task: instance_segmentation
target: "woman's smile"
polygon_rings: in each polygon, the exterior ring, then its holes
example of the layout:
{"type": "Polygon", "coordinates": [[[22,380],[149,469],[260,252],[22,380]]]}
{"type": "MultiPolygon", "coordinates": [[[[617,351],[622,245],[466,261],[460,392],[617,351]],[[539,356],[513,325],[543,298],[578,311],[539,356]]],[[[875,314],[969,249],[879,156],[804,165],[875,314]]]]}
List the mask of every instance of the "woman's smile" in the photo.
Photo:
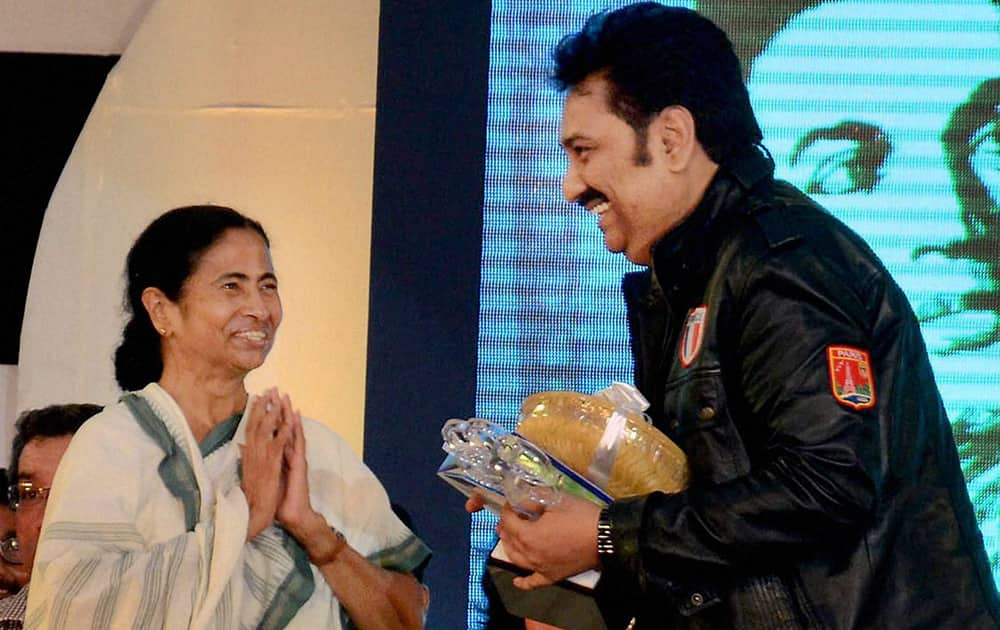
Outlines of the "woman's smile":
{"type": "Polygon", "coordinates": [[[172,335],[166,339],[168,355],[173,355],[182,363],[203,373],[225,372],[240,378],[263,363],[273,344],[276,331],[282,319],[282,311],[276,278],[266,243],[254,231],[229,229],[203,255],[196,269],[186,281],[182,295],[173,314],[172,335]]]}

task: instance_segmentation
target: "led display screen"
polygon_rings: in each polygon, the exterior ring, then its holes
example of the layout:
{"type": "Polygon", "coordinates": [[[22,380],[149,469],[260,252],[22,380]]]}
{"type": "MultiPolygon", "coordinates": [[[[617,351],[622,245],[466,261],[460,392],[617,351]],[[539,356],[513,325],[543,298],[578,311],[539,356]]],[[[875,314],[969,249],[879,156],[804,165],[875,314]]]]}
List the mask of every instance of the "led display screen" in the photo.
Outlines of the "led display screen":
{"type": "MultiPolygon", "coordinates": [[[[926,1],[732,2],[672,3],[701,10],[729,33],[747,72],[751,98],[779,176],[799,186],[865,238],[909,296],[921,323],[939,385],[951,418],[964,469],[996,576],[1000,576],[1000,241],[1000,127],[1000,7],[986,0],[926,1]]],[[[617,380],[631,382],[631,361],[620,282],[623,272],[635,269],[621,256],[607,253],[594,218],[563,200],[560,180],[566,164],[557,140],[562,98],[547,82],[551,49],[562,36],[578,29],[589,14],[629,3],[493,0],[492,17],[478,370],[477,414],[512,428],[522,398],[541,390],[595,391],[617,380]]],[[[482,627],[486,603],[479,587],[486,554],[494,542],[493,518],[477,514],[471,530],[469,627],[482,627]]]]}

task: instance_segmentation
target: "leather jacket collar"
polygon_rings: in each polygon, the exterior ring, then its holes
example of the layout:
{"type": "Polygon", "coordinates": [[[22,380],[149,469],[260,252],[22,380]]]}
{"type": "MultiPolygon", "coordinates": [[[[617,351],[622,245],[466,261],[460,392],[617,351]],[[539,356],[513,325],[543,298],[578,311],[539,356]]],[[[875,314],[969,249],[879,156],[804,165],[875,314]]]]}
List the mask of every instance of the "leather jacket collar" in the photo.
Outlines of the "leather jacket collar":
{"type": "Polygon", "coordinates": [[[648,282],[642,282],[646,299],[657,301],[697,284],[702,275],[710,268],[727,225],[741,214],[752,212],[753,208],[734,202],[734,198],[743,196],[752,188],[770,183],[773,177],[774,164],[769,155],[756,149],[732,157],[721,165],[696,208],[688,217],[653,245],[648,282]]]}

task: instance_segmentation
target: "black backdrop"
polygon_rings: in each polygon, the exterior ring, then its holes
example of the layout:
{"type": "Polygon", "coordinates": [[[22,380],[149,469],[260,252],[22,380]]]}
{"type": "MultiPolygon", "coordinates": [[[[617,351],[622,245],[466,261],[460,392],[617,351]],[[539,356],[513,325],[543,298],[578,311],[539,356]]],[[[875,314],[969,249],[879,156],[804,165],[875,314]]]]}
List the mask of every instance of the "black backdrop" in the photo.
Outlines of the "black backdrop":
{"type": "Polygon", "coordinates": [[[116,56],[7,53],[0,53],[0,152],[3,158],[0,180],[0,263],[7,277],[0,301],[0,364],[17,365],[20,334],[31,267],[41,224],[49,198],[80,131],[109,71],[117,60],[116,56]]]}

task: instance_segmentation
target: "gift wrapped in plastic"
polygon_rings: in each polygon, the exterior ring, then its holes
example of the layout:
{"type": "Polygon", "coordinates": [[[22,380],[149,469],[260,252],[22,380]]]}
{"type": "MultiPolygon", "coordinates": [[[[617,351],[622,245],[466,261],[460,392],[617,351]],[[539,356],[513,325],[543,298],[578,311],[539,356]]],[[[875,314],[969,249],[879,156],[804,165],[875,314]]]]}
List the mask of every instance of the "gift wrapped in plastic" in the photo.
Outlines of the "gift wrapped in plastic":
{"type": "Polygon", "coordinates": [[[533,394],[523,401],[517,426],[518,433],[603,489],[614,499],[657,492],[676,493],[688,486],[689,474],[686,457],[678,446],[650,423],[644,412],[649,404],[633,386],[622,383],[615,384],[593,395],[567,391],[552,391],[533,394]]]}
{"type": "MultiPolygon", "coordinates": [[[[478,418],[448,420],[442,428],[443,448],[448,454],[437,474],[466,495],[480,495],[490,510],[499,514],[506,502],[527,517],[534,517],[569,493],[604,506],[614,499],[660,491],[672,493],[685,489],[689,476],[686,458],[680,448],[650,423],[644,413],[649,404],[632,385],[617,383],[592,395],[568,391],[541,392],[527,397],[521,405],[516,432],[509,432],[494,423],[478,418]]],[[[511,563],[500,541],[488,556],[487,568],[504,605],[513,614],[566,628],[606,630],[592,593],[601,574],[594,569],[552,585],[524,592],[513,585],[514,577],[529,573],[511,563]]]]}
{"type": "Polygon", "coordinates": [[[505,502],[526,516],[533,517],[546,507],[557,503],[565,492],[603,506],[611,502],[611,497],[585,478],[549,456],[544,450],[523,437],[505,430],[500,426],[481,418],[448,419],[442,428],[443,448],[448,454],[437,472],[439,476],[467,496],[478,495],[484,499],[489,510],[499,515],[505,502]]]}
{"type": "Polygon", "coordinates": [[[477,494],[485,498],[490,509],[498,514],[505,500],[525,515],[556,503],[564,491],[605,506],[613,499],[646,494],[655,491],[674,493],[687,487],[689,475],[686,457],[679,447],[650,423],[644,412],[649,404],[632,385],[615,383],[593,395],[569,391],[540,392],[525,398],[521,406],[514,434],[483,418],[449,419],[442,428],[443,448],[448,454],[439,471],[440,476],[467,495],[477,494]]]}
{"type": "MultiPolygon", "coordinates": [[[[552,457],[532,442],[495,424],[480,418],[458,419],[447,420],[442,428],[443,448],[448,454],[437,472],[440,477],[467,496],[477,495],[484,499],[487,508],[499,516],[506,502],[527,518],[536,518],[544,509],[558,504],[564,495],[573,495],[603,506],[611,502],[611,498],[593,483],[552,457]]],[[[528,573],[511,562],[499,540],[487,558],[487,570],[502,603],[511,614],[551,624],[558,627],[585,630],[607,630],[592,594],[601,574],[595,570],[587,571],[550,586],[524,591],[514,586],[513,579],[528,573]]]]}

